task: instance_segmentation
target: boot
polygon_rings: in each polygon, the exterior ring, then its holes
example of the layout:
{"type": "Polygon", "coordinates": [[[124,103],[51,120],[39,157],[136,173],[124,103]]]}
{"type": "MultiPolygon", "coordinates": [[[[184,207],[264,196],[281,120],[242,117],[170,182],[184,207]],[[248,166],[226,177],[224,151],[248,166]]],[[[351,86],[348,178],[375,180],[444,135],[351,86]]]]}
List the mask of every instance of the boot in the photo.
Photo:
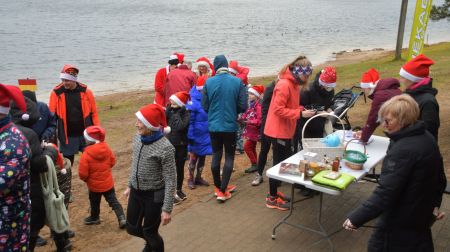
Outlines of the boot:
{"type": "Polygon", "coordinates": [[[118,217],[119,224],[119,228],[121,229],[124,229],[126,227],[127,223],[125,215],[122,215],[118,217]]]}
{"type": "Polygon", "coordinates": [[[122,206],[119,204],[115,205],[114,205],[113,209],[115,213],[118,220],[119,226],[120,229],[124,229],[126,227],[127,223],[126,219],[122,206]]]}
{"type": "Polygon", "coordinates": [[[52,231],[54,239],[54,240],[57,250],[55,251],[60,252],[67,252],[71,250],[72,248],[72,244],[70,240],[66,238],[66,237],[65,233],[57,234],[52,231]]]}
{"type": "Polygon", "coordinates": [[[258,170],[257,165],[258,164],[252,164],[250,168],[249,166],[249,168],[245,170],[245,173],[252,173],[257,171],[258,170]]]}
{"type": "Polygon", "coordinates": [[[201,175],[202,175],[203,167],[203,166],[201,167],[197,167],[197,172],[195,180],[195,185],[205,186],[209,186],[210,185],[207,181],[203,179],[201,175]]]}
{"type": "Polygon", "coordinates": [[[195,164],[193,164],[189,163],[188,170],[189,171],[188,184],[189,189],[195,189],[194,176],[195,168],[195,164]]]}

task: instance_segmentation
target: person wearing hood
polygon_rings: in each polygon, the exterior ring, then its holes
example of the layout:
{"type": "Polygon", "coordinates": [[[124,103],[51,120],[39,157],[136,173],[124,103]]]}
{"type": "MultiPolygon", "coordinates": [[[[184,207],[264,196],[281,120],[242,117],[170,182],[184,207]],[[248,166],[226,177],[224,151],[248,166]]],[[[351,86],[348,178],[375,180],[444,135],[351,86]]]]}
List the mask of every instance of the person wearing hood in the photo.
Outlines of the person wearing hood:
{"type": "MultiPolygon", "coordinates": [[[[272,143],[273,157],[273,165],[276,165],[292,155],[291,142],[294,137],[297,121],[301,116],[311,117],[315,112],[312,110],[306,110],[300,104],[300,89],[306,85],[313,71],[312,64],[306,56],[298,56],[295,60],[284,66],[279,73],[279,79],[274,89],[272,98],[267,116],[266,123],[264,130],[264,134],[270,138],[272,143]]],[[[269,194],[266,198],[266,207],[273,209],[284,210],[288,210],[290,206],[285,195],[278,191],[279,180],[269,179],[269,194]]]]}
{"type": "Polygon", "coordinates": [[[446,177],[444,172],[443,161],[439,148],[433,136],[426,130],[425,123],[419,120],[420,109],[417,103],[408,95],[402,94],[393,97],[382,105],[378,113],[381,124],[386,134],[391,141],[382,165],[381,174],[378,186],[366,201],[348,215],[348,219],[342,224],[345,229],[354,231],[371,220],[377,218],[374,230],[368,242],[368,251],[433,251],[433,242],[431,228],[435,220],[441,220],[445,214],[439,211],[446,182],[446,177]]]}
{"type": "Polygon", "coordinates": [[[37,101],[35,92],[28,90],[23,90],[22,92],[24,96],[30,99],[37,104],[38,110],[40,114],[40,118],[31,128],[38,134],[40,141],[51,142],[57,143],[55,139],[56,133],[56,118],[52,112],[51,113],[48,106],[45,102],[37,101]]]}
{"type": "Polygon", "coordinates": [[[29,170],[29,161],[31,157],[31,150],[27,140],[24,135],[12,121],[9,112],[11,108],[10,104],[10,100],[14,100],[17,106],[22,112],[26,112],[26,105],[22,94],[19,88],[15,86],[0,84],[0,141],[1,145],[0,150],[0,203],[2,210],[0,213],[0,221],[1,225],[0,232],[0,251],[29,251],[31,203],[30,205],[29,170]]]}
{"type": "Polygon", "coordinates": [[[99,126],[89,126],[83,132],[85,139],[88,144],[80,158],[78,171],[80,179],[86,183],[89,190],[90,216],[84,219],[84,224],[89,225],[100,224],[100,207],[101,197],[103,196],[115,213],[119,224],[119,228],[122,229],[126,227],[126,218],[122,207],[117,198],[115,193],[114,182],[111,171],[116,162],[116,157],[108,145],[105,141],[105,130],[99,126]]]}
{"type": "Polygon", "coordinates": [[[237,119],[239,113],[245,112],[247,108],[247,102],[248,96],[245,87],[240,79],[229,74],[228,65],[228,61],[224,55],[219,55],[214,58],[214,67],[216,74],[215,76],[207,79],[203,88],[202,107],[208,114],[208,128],[210,133],[213,155],[211,166],[214,182],[217,200],[223,202],[231,198],[231,193],[237,187],[229,185],[229,182],[233,168],[236,144],[236,133],[238,129],[237,119]],[[220,175],[220,165],[224,148],[225,150],[225,163],[223,169],[223,176],[220,175]]]}
{"type": "MultiPolygon", "coordinates": [[[[54,148],[46,147],[42,148],[38,135],[30,128],[39,120],[40,116],[36,103],[24,96],[26,105],[26,110],[25,114],[20,108],[20,105],[13,102],[11,108],[10,113],[12,120],[27,139],[31,149],[32,156],[30,162],[30,195],[32,211],[31,211],[30,234],[30,238],[29,247],[30,251],[34,251],[39,232],[45,226],[46,211],[40,179],[40,174],[48,171],[47,161],[45,156],[47,155],[52,158],[53,162],[56,163],[57,156],[57,152],[54,148]]],[[[72,245],[68,239],[66,233],[58,233],[52,232],[55,243],[58,251],[66,251],[70,249],[72,245]]]]}
{"type": "Polygon", "coordinates": [[[362,77],[360,85],[363,90],[368,97],[372,102],[368,117],[364,127],[363,127],[361,131],[355,132],[355,137],[360,139],[362,143],[367,143],[371,136],[375,130],[380,124],[378,120],[378,112],[383,103],[395,96],[401,94],[400,85],[399,81],[394,78],[385,78],[380,80],[378,72],[373,68],[364,73],[362,77]]]}
{"type": "Polygon", "coordinates": [[[404,88],[404,93],[411,95],[419,105],[420,113],[420,120],[424,121],[427,129],[434,137],[438,142],[438,133],[440,125],[439,109],[439,105],[436,97],[438,90],[432,86],[433,79],[431,78],[429,69],[434,63],[433,61],[422,54],[420,54],[403,65],[400,71],[400,82],[404,88]]]}

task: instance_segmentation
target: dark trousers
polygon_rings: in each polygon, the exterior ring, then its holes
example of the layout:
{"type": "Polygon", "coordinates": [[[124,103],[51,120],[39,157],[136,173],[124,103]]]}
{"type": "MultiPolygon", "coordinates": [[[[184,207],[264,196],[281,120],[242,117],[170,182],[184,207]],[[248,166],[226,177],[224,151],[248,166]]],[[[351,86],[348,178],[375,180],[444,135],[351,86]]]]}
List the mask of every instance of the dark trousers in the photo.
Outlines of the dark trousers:
{"type": "Polygon", "coordinates": [[[214,185],[218,188],[223,192],[225,192],[231,177],[234,161],[235,152],[236,148],[236,132],[210,132],[211,144],[212,144],[213,154],[211,166],[212,176],[213,174],[214,185]],[[222,179],[220,173],[220,165],[224,148],[225,150],[225,162],[223,168],[222,179]]]}
{"type": "Polygon", "coordinates": [[[374,230],[368,242],[368,252],[400,251],[398,252],[406,251],[429,252],[434,251],[433,241],[432,236],[431,229],[423,230],[405,230],[407,229],[399,230],[387,230],[378,228],[374,230]]]}
{"type": "MultiPolygon", "coordinates": [[[[279,163],[288,158],[292,155],[291,140],[289,139],[277,139],[271,138],[272,147],[273,155],[273,166],[277,165],[279,163]]],[[[279,181],[274,179],[269,179],[270,195],[272,196],[276,196],[277,194],[277,187],[279,183],[279,181]]]]}
{"type": "Polygon", "coordinates": [[[270,138],[263,134],[262,133],[260,143],[261,141],[261,147],[259,155],[257,167],[258,167],[258,172],[262,177],[267,160],[267,156],[271,146],[271,143],[270,138]]]}
{"type": "Polygon", "coordinates": [[[114,211],[117,217],[125,216],[124,213],[123,209],[116,196],[114,187],[108,191],[104,192],[95,192],[89,191],[89,198],[91,210],[91,217],[95,218],[99,218],[101,197],[104,196],[105,200],[107,201],[109,205],[114,211]]]}
{"type": "Polygon", "coordinates": [[[185,145],[176,145],[175,148],[175,160],[176,164],[177,184],[177,191],[181,191],[183,183],[184,177],[184,168],[187,156],[187,146],[185,145]]]}
{"type": "Polygon", "coordinates": [[[154,251],[159,252],[164,251],[164,242],[158,231],[160,225],[162,208],[164,196],[164,189],[157,191],[139,191],[131,188],[128,202],[127,215],[127,232],[131,235],[142,238],[146,241],[146,245],[144,251],[154,251]]]}

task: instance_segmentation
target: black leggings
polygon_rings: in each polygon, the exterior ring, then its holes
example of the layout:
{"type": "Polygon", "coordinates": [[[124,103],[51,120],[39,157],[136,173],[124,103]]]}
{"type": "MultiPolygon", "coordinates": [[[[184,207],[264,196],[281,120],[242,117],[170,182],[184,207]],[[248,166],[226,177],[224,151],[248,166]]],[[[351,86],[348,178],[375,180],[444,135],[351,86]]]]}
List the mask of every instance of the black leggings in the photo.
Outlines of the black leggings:
{"type": "Polygon", "coordinates": [[[271,143],[270,138],[263,134],[262,133],[260,143],[261,141],[261,147],[259,155],[258,162],[257,166],[259,175],[263,176],[263,172],[267,161],[267,156],[271,146],[271,143]]]}
{"type": "Polygon", "coordinates": [[[185,163],[187,156],[187,146],[185,145],[179,145],[175,146],[175,160],[176,164],[177,182],[177,188],[175,188],[179,191],[181,191],[183,183],[184,177],[184,169],[185,163]]]}
{"type": "Polygon", "coordinates": [[[236,132],[210,132],[211,144],[212,144],[213,154],[211,166],[212,173],[214,181],[214,185],[218,188],[223,192],[225,192],[227,188],[232,173],[234,161],[235,152],[236,148],[236,132]],[[222,179],[220,173],[220,165],[223,153],[223,149],[225,149],[225,162],[223,168],[222,179]]]}
{"type": "MultiPolygon", "coordinates": [[[[273,153],[273,166],[277,165],[279,163],[288,158],[292,155],[291,143],[291,139],[276,139],[272,138],[271,140],[273,153]]],[[[278,180],[269,178],[270,195],[272,196],[276,196],[277,194],[277,187],[279,183],[279,181],[278,180]]]]}
{"type": "Polygon", "coordinates": [[[157,191],[139,191],[131,188],[128,202],[127,215],[127,232],[131,235],[142,238],[147,242],[144,251],[149,251],[164,252],[164,242],[158,231],[160,225],[162,208],[164,196],[164,189],[157,191]]]}

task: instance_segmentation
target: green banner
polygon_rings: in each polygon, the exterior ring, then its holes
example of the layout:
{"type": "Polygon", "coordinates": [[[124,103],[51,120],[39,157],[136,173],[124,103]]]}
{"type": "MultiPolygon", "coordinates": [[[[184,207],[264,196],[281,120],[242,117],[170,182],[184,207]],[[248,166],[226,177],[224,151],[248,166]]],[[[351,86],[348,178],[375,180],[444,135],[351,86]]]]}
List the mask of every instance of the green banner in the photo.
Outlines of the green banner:
{"type": "Polygon", "coordinates": [[[408,59],[409,60],[422,53],[428,21],[432,4],[432,0],[416,0],[416,5],[413,24],[412,26],[412,30],[410,38],[409,46],[408,59]]]}

